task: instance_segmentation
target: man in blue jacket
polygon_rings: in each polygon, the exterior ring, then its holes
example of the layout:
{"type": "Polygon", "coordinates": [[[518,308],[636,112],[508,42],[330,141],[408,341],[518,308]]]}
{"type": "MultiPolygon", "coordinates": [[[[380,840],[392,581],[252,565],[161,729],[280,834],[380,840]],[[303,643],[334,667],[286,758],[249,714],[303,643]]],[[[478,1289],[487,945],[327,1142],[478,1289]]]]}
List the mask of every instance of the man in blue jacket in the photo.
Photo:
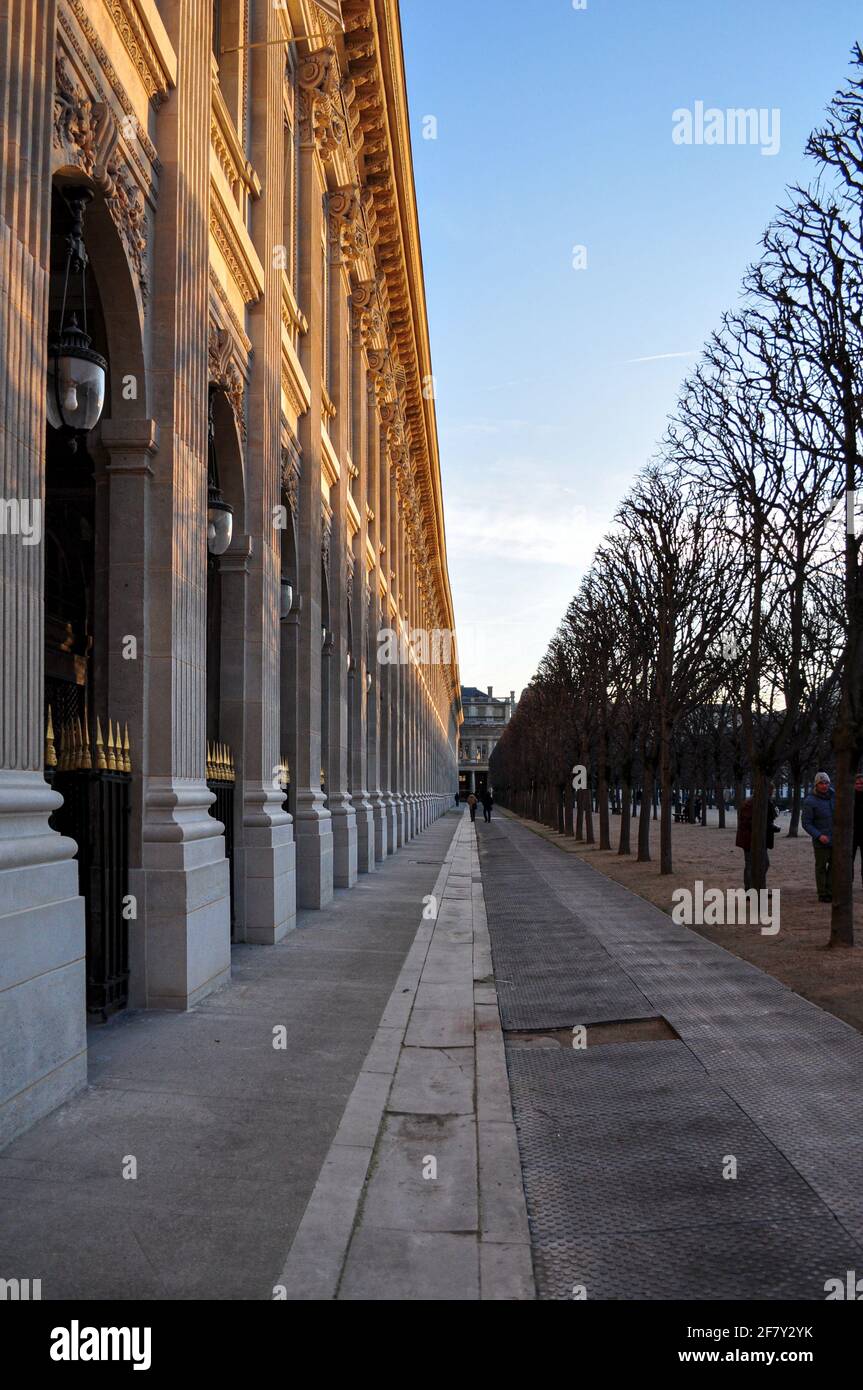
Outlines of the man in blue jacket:
{"type": "Polygon", "coordinates": [[[814,848],[817,890],[820,902],[832,902],[832,886],[831,875],[835,794],[827,773],[820,772],[815,776],[814,791],[803,800],[802,823],[804,830],[812,839],[814,848]]]}

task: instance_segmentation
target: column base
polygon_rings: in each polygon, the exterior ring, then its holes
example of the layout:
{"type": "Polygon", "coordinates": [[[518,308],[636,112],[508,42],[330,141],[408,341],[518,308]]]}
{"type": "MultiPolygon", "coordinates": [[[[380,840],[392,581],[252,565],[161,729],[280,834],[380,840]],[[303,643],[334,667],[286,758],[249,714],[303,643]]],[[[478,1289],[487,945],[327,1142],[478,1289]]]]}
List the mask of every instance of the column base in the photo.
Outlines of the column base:
{"type": "Polygon", "coordinates": [[[374,872],[376,856],[375,837],[375,824],[372,804],[366,793],[357,793],[352,799],[356,822],[357,836],[357,868],[359,874],[374,872]]]}
{"type": "Polygon", "coordinates": [[[87,1084],[85,933],[84,899],[79,894],[75,842],[48,829],[48,816],[62,804],[62,798],[48,786],[41,773],[0,770],[0,938],[3,950],[3,1006],[0,1010],[0,1146],[7,1143],[87,1084]]]}
{"type": "Polygon", "coordinates": [[[221,825],[207,811],[216,799],[203,783],[175,782],[171,779],[151,778],[145,796],[142,869],[131,876],[142,886],[146,904],[143,951],[145,978],[143,1006],[152,1009],[187,1010],[230,979],[230,874],[221,825]]]}
{"type": "Polygon", "coordinates": [[[283,809],[283,793],[264,787],[247,791],[243,828],[244,844],[238,858],[237,870],[242,866],[242,875],[235,870],[237,886],[243,884],[244,929],[242,937],[247,943],[271,945],[281,941],[296,925],[296,852],[291,819],[283,809]]]}
{"type": "Polygon", "coordinates": [[[298,908],[319,909],[332,902],[334,887],[334,850],[331,818],[320,791],[312,789],[298,792],[296,816],[294,822],[294,836],[296,848],[296,899],[298,908]]]}
{"type": "Polygon", "coordinates": [[[356,884],[358,873],[358,845],[356,815],[352,803],[347,799],[333,798],[330,802],[330,807],[333,847],[333,883],[336,888],[351,888],[356,884]]]}
{"type": "Polygon", "coordinates": [[[372,793],[371,798],[374,838],[374,855],[376,863],[381,863],[386,859],[388,852],[388,842],[389,830],[386,805],[380,793],[372,793]]]}

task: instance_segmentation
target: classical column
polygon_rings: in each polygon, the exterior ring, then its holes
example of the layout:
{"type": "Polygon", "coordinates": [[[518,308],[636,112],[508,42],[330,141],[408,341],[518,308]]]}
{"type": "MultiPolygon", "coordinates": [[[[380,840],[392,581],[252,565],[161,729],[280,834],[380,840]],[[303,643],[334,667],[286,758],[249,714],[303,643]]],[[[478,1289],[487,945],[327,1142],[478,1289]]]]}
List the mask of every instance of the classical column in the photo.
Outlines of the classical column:
{"type": "Polygon", "coordinates": [[[352,188],[328,194],[328,242],[330,293],[329,316],[330,350],[330,394],[337,413],[330,424],[330,434],[340,466],[340,475],[330,494],[332,514],[329,573],[330,624],[333,645],[329,671],[328,728],[326,777],[328,802],[332,822],[334,887],[353,888],[357,877],[357,822],[349,786],[348,763],[348,734],[350,687],[354,684],[349,675],[349,611],[353,596],[353,556],[347,516],[350,479],[349,467],[351,414],[350,399],[351,306],[347,264],[353,253],[352,232],[356,224],[357,194],[352,188]]]}
{"type": "Polygon", "coordinates": [[[390,482],[391,587],[395,608],[395,627],[399,640],[398,663],[392,667],[394,692],[392,739],[392,771],[391,786],[396,818],[395,841],[397,848],[406,844],[406,827],[404,785],[404,698],[405,682],[403,609],[400,597],[401,571],[401,551],[403,520],[400,507],[395,466],[390,468],[390,482]]]}
{"type": "MultiPolygon", "coordinates": [[[[382,776],[387,822],[387,852],[392,855],[400,844],[398,833],[398,802],[396,796],[396,757],[395,742],[398,687],[397,683],[398,665],[390,661],[378,664],[382,684],[381,699],[382,749],[382,776]]],[[[394,585],[391,575],[395,550],[395,524],[393,514],[393,489],[386,446],[386,431],[381,427],[379,452],[380,462],[380,498],[382,521],[382,565],[386,585],[380,618],[381,629],[397,632],[397,615],[393,614],[391,600],[394,585]]]]}
{"type": "Polygon", "coordinates": [[[208,284],[212,5],[206,0],[165,0],[160,12],[178,57],[177,86],[158,113],[157,132],[162,171],[154,250],[157,275],[151,308],[153,413],[159,423],[160,443],[151,490],[151,530],[149,538],[148,721],[143,841],[143,880],[146,897],[146,1001],[149,1007],[185,1009],[228,979],[230,972],[229,875],[221,824],[208,813],[215,797],[206,787],[206,680],[208,337],[208,284]]]}
{"type": "MultiPolygon", "coordinates": [[[[151,529],[151,491],[160,434],[154,420],[147,419],[103,419],[99,436],[109,459],[104,472],[107,495],[104,513],[107,535],[106,669],[107,685],[103,707],[120,714],[129,727],[133,774],[130,790],[131,812],[129,831],[129,891],[143,903],[147,895],[143,869],[144,773],[149,764],[148,737],[149,730],[148,703],[151,652],[144,640],[149,602],[148,540],[151,529]],[[136,660],[124,659],[127,635],[138,637],[136,660]]],[[[147,995],[145,924],[140,916],[129,924],[129,1002],[132,1007],[144,1007],[147,995]]]]}
{"type": "Polygon", "coordinates": [[[374,854],[376,862],[384,862],[388,852],[387,812],[382,780],[384,763],[382,698],[384,669],[378,662],[379,643],[378,637],[382,624],[380,592],[382,576],[380,542],[384,502],[380,485],[380,424],[373,381],[369,377],[366,395],[366,419],[368,491],[369,503],[375,518],[371,528],[376,563],[369,576],[371,589],[369,597],[368,614],[369,631],[368,656],[371,683],[368,696],[369,752],[369,798],[373,815],[374,854]]]}
{"type": "Polygon", "coordinates": [[[262,46],[249,48],[249,120],[251,160],[263,183],[262,197],[252,204],[251,232],[265,275],[264,298],[251,308],[249,328],[252,345],[246,452],[246,495],[247,527],[252,543],[248,566],[248,619],[243,642],[245,659],[244,746],[241,867],[244,884],[244,940],[267,944],[279,941],[296,923],[296,865],[291,818],[283,809],[284,794],[278,777],[281,749],[280,709],[281,633],[280,614],[281,534],[274,524],[281,498],[281,334],[282,272],[272,250],[284,237],[284,130],[281,118],[284,81],[284,50],[270,41],[280,36],[282,27],[273,6],[252,6],[249,41],[262,46]]]}
{"type": "Polygon", "coordinates": [[[0,938],[4,957],[3,1002],[0,1017],[0,1144],[31,1123],[86,1082],[84,902],[79,896],[75,843],[49,830],[48,817],[62,803],[43,778],[44,718],[44,530],[46,402],[51,196],[51,165],[56,7],[54,0],[0,0],[0,339],[4,353],[0,383],[0,459],[3,531],[0,535],[0,640],[4,669],[0,714],[0,938]]]}
{"type": "Polygon", "coordinates": [[[299,539],[299,645],[296,767],[291,772],[296,781],[294,830],[297,856],[297,906],[309,908],[323,908],[333,897],[333,842],[331,818],[320,787],[321,741],[321,573],[322,555],[321,438],[324,331],[323,238],[323,204],[325,181],[317,141],[315,114],[322,75],[316,62],[301,65],[299,77],[300,97],[299,302],[310,327],[301,340],[300,359],[310,386],[310,407],[299,419],[299,438],[303,465],[299,482],[299,511],[302,527],[299,539]]]}
{"type": "Polygon", "coordinates": [[[356,825],[357,867],[361,874],[375,869],[375,844],[374,815],[370,799],[368,711],[373,707],[374,691],[367,693],[368,678],[371,674],[368,661],[370,592],[367,562],[367,542],[369,530],[369,491],[368,411],[361,341],[356,325],[352,321],[350,365],[352,376],[353,458],[358,474],[356,480],[356,501],[360,518],[360,529],[355,539],[352,604],[353,624],[353,675],[351,683],[351,707],[348,712],[352,730],[351,746],[352,766],[350,770],[351,796],[356,825]]]}

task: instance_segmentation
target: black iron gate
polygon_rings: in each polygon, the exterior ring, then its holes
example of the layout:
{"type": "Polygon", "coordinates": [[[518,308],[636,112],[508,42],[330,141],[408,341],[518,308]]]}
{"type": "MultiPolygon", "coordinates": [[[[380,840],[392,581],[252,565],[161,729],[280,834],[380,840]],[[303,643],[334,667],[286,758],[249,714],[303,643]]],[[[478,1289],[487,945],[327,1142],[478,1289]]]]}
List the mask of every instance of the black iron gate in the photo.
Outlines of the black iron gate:
{"type": "Polygon", "coordinates": [[[229,866],[230,924],[232,942],[236,937],[235,891],[234,884],[234,807],[235,773],[232,752],[226,745],[216,744],[207,750],[207,787],[215,795],[216,801],[210,808],[210,814],[224,825],[225,853],[229,866]]]}
{"type": "Polygon", "coordinates": [[[112,734],[105,752],[98,723],[94,741],[95,755],[91,758],[89,737],[80,721],[76,727],[68,723],[60,735],[59,759],[53,751],[53,729],[46,753],[46,779],[63,797],[63,804],[51,817],[52,828],[77,842],[79,891],[85,902],[86,944],[87,1013],[102,1022],[128,1003],[129,959],[128,922],[129,832],[131,768],[127,738],[122,748],[118,723],[116,752],[112,734]]]}

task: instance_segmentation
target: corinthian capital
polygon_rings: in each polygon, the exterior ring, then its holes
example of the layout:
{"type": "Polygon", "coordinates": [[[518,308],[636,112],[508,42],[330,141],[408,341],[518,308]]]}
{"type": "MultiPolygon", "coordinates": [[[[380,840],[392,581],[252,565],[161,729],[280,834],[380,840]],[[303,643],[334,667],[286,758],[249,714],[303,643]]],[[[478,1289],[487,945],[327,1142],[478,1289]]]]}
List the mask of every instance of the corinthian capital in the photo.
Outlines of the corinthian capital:
{"type": "Polygon", "coordinates": [[[328,203],[330,222],[331,245],[349,264],[353,264],[369,250],[369,240],[364,221],[362,192],[358,185],[347,185],[330,192],[328,203]]]}
{"type": "Polygon", "coordinates": [[[345,140],[346,128],[342,107],[339,72],[335,51],[329,48],[322,48],[313,53],[297,68],[297,80],[300,102],[300,134],[304,144],[316,144],[323,159],[328,161],[345,140]]]}

